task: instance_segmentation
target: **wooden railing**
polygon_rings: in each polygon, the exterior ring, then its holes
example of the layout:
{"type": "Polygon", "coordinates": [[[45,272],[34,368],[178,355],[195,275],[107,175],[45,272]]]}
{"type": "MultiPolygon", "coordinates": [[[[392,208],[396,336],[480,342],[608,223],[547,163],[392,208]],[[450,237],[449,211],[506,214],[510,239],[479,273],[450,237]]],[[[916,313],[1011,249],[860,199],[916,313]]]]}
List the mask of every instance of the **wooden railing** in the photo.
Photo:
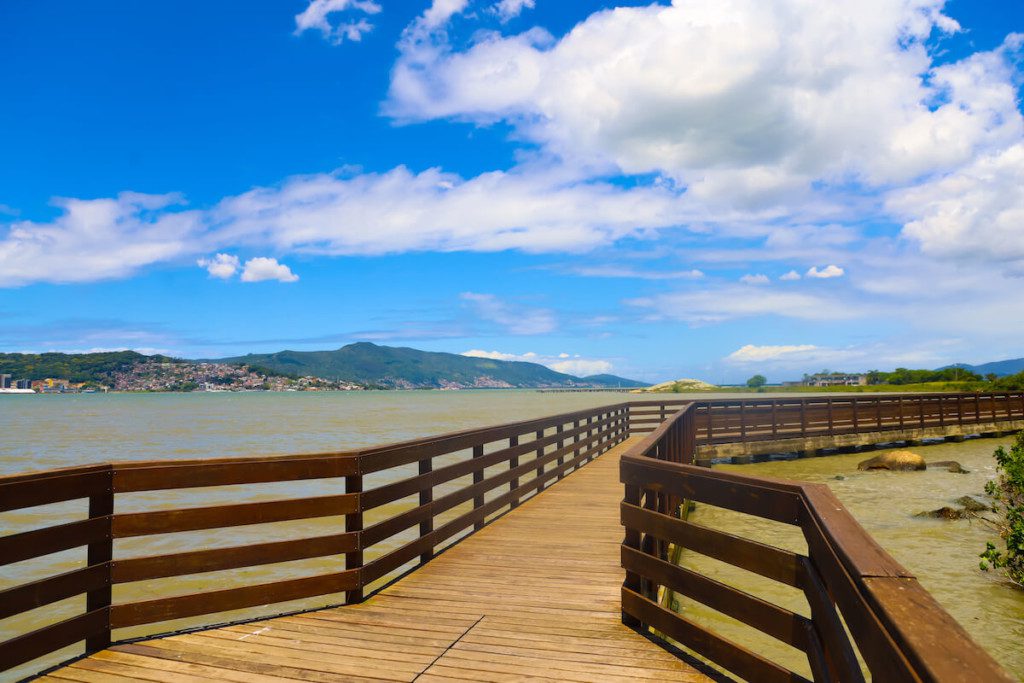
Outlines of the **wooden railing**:
{"type": "Polygon", "coordinates": [[[1005,681],[1012,680],[922,588],[915,578],[873,541],[825,485],[797,483],[718,472],[692,465],[699,408],[695,403],[678,411],[621,458],[621,479],[626,488],[620,514],[626,530],[621,559],[627,575],[622,589],[622,614],[624,623],[649,633],[652,637],[681,645],[748,681],[805,681],[799,673],[700,624],[697,620],[663,606],[659,593],[667,590],[734,619],[804,653],[814,681],[864,681],[859,656],[875,681],[1005,681]],[[808,545],[806,556],[679,518],[678,511],[684,499],[798,527],[808,545]],[[763,579],[798,589],[805,596],[809,617],[769,602],[696,571],[667,561],[673,545],[749,571],[763,579]]]}
{"type": "MultiPolygon", "coordinates": [[[[696,437],[698,444],[716,444],[834,436],[849,434],[966,426],[1024,420],[1024,392],[1006,393],[932,394],[881,395],[703,401],[697,404],[696,437]]],[[[663,409],[672,405],[663,403],[663,409]]]]}
{"type": "Polygon", "coordinates": [[[83,642],[86,653],[107,647],[119,631],[159,623],[181,626],[180,620],[304,599],[340,596],[333,602],[359,602],[369,590],[416,566],[628,437],[628,407],[622,404],[350,452],[290,456],[181,461],[124,462],[0,477],[0,515],[54,505],[58,510],[38,516],[44,524],[15,532],[1,515],[0,564],[10,576],[27,577],[16,585],[0,590],[0,624],[11,637],[0,644],[0,673],[61,650],[65,660],[70,646],[83,642]],[[220,576],[211,590],[161,596],[186,577],[266,565],[282,565],[220,576]],[[266,499],[281,492],[280,483],[324,495],[266,499]],[[297,576],[292,562],[320,558],[316,574],[297,576]],[[232,503],[181,507],[180,501],[190,496],[208,504],[218,491],[232,503]],[[285,540],[267,541],[264,535],[281,523],[304,525],[287,527],[285,540]],[[256,543],[236,543],[246,528],[256,543]],[[199,541],[185,538],[188,532],[206,534],[199,541]],[[33,574],[22,563],[42,563],[33,574]],[[169,544],[164,534],[183,534],[169,544]]]}

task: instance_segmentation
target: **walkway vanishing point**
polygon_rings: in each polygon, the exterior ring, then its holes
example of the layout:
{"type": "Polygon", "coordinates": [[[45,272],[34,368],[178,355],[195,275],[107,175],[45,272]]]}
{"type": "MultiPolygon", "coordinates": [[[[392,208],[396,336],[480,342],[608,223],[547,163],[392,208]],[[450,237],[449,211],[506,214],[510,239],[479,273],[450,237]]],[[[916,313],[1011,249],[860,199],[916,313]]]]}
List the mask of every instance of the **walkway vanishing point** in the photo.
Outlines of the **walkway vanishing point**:
{"type": "MultiPolygon", "coordinates": [[[[859,681],[1012,681],[897,561],[870,538],[826,487],[744,476],[693,466],[702,434],[720,440],[733,428],[764,430],[764,401],[750,424],[735,423],[734,402],[640,401],[347,453],[292,456],[107,464],[0,478],[0,513],[64,501],[88,500],[88,517],[0,536],[0,567],[79,548],[86,550],[78,566],[0,590],[0,617],[28,627],[0,644],[0,670],[19,678],[74,655],[74,644],[85,641],[85,656],[43,674],[44,680],[92,682],[185,681],[317,681],[714,680],[723,676],[695,659],[695,654],[736,678],[755,681],[859,681]],[[273,482],[311,482],[334,494],[223,504],[121,511],[114,502],[141,492],[207,491],[244,484],[248,490],[273,482]],[[686,502],[722,507],[797,527],[808,543],[804,555],[685,520],[686,502]],[[675,563],[680,552],[697,552],[799,590],[806,596],[806,609],[789,611],[675,563]],[[688,618],[688,600],[725,614],[807,655],[797,672],[688,618]],[[299,519],[318,535],[224,546],[224,530],[271,528],[299,519]],[[225,622],[224,614],[272,614],[300,600],[342,605],[187,631],[171,631],[183,624],[225,622]],[[150,538],[206,531],[195,547],[171,553],[150,538]],[[273,565],[319,558],[312,576],[272,573],[273,565]],[[181,593],[196,576],[223,577],[197,592],[181,593]],[[163,635],[131,640],[141,631],[163,635]]],[[[950,403],[971,406],[978,424],[1009,425],[1024,418],[1024,394],[993,394],[950,403]]],[[[861,399],[876,418],[866,429],[905,426],[905,412],[879,419],[881,408],[861,399]]],[[[848,426],[830,409],[828,429],[841,432],[848,426]]],[[[970,415],[955,416],[968,429],[970,415]]]]}

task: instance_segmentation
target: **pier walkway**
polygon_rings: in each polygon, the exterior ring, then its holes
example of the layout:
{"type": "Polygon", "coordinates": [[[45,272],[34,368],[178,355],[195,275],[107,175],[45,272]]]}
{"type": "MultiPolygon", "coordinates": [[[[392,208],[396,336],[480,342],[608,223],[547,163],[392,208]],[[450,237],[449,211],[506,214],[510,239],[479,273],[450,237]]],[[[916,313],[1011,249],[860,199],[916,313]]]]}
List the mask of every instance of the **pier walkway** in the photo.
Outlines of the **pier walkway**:
{"type": "Polygon", "coordinates": [[[609,451],[583,469],[468,538],[363,603],[354,605],[111,647],[46,676],[41,680],[122,683],[133,681],[235,681],[246,683],[292,680],[319,681],[474,681],[553,680],[586,682],[643,681],[708,681],[694,668],[621,623],[620,592],[624,576],[619,557],[623,533],[617,508],[623,492],[618,480],[619,458],[634,438],[609,451]]]}
{"type": "Polygon", "coordinates": [[[989,394],[690,401],[644,399],[352,451],[296,455],[118,462],[0,476],[0,674],[6,682],[41,673],[44,680],[82,683],[332,681],[701,681],[720,676],[696,656],[739,679],[768,683],[896,681],[901,682],[1012,680],[922,586],[862,528],[827,486],[749,476],[701,467],[703,448],[820,439],[834,445],[852,437],[880,440],[917,438],[906,430],[956,429],[958,434],[1018,429],[1024,420],[1024,392],[989,394]],[[714,529],[686,516],[692,502],[787,526],[801,542],[788,548],[765,544],[744,524],[714,529]],[[777,605],[757,596],[767,585],[780,585],[790,598],[777,605]],[[722,564],[748,572],[752,584],[729,585],[722,564]],[[719,632],[707,612],[733,620],[741,631],[719,632]],[[697,568],[682,560],[691,552],[718,562],[697,568]],[[29,527],[2,515],[35,509],[29,527]],[[782,655],[765,637],[788,648],[782,655]]]}

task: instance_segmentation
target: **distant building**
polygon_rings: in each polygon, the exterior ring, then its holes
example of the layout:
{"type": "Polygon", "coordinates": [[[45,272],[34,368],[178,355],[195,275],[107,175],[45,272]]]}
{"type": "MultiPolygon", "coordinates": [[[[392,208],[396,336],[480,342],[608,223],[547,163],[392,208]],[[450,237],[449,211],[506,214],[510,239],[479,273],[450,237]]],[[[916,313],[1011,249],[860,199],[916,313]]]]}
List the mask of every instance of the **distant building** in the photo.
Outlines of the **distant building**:
{"type": "Polygon", "coordinates": [[[806,376],[802,382],[804,386],[822,387],[835,386],[865,386],[869,383],[867,374],[826,373],[818,373],[806,376]]]}
{"type": "Polygon", "coordinates": [[[26,379],[20,379],[22,380],[17,380],[16,385],[16,389],[31,389],[31,384],[30,380],[26,379]]]}
{"type": "Polygon", "coordinates": [[[0,374],[0,389],[11,388],[11,374],[0,374]]]}

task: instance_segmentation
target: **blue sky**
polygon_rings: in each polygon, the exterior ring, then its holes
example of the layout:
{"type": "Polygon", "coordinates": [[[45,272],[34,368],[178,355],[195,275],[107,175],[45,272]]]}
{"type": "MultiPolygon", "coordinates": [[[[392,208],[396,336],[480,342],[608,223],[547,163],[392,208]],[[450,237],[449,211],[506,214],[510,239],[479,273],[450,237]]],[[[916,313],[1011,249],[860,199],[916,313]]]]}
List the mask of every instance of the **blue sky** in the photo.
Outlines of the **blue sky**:
{"type": "Polygon", "coordinates": [[[1024,117],[1021,112],[1024,5],[1007,1],[877,0],[821,4],[805,0],[683,0],[661,4],[535,0],[300,0],[244,3],[2,3],[0,9],[0,311],[0,351],[135,349],[192,357],[335,347],[357,340],[534,360],[578,374],[607,371],[653,381],[692,375],[715,382],[742,380],[757,371],[779,380],[824,368],[855,370],[984,361],[1024,355],[1024,117]]]}

